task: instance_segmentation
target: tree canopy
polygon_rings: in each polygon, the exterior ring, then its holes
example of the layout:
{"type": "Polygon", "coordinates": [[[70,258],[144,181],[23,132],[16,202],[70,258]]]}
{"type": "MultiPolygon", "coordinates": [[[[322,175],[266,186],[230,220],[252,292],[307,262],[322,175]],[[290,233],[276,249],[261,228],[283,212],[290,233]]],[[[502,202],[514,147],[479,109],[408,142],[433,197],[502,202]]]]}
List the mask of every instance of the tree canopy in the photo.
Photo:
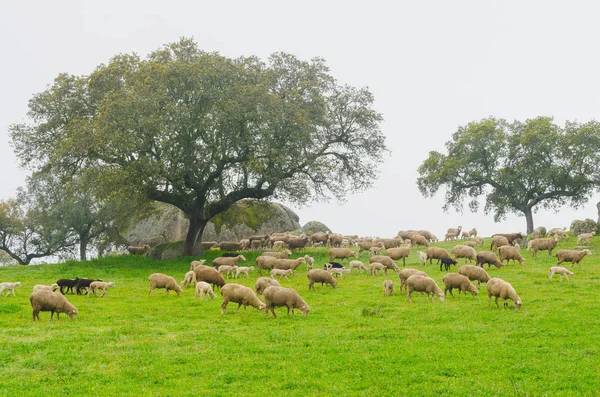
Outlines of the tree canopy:
{"type": "Polygon", "coordinates": [[[11,126],[11,136],[15,151],[24,165],[36,170],[56,168],[66,177],[79,173],[94,175],[98,194],[116,197],[134,195],[175,205],[191,220],[186,240],[186,250],[189,255],[208,221],[244,198],[264,199],[273,197],[303,204],[311,200],[333,197],[343,199],[347,191],[370,188],[386,152],[385,139],[379,127],[383,117],[372,108],[374,98],[368,89],[338,84],[321,58],[303,61],[290,54],[275,53],[265,62],[255,57],[230,58],[199,50],[195,42],[186,38],[159,48],[143,60],[135,54],[122,54],[99,66],[88,76],[59,75],[47,90],[34,96],[29,104],[30,122],[11,126]]]}
{"type": "Polygon", "coordinates": [[[566,122],[564,127],[555,124],[551,117],[539,117],[522,122],[518,121],[510,123],[502,119],[490,118],[459,127],[450,141],[446,142],[446,154],[433,150],[419,168],[418,187],[422,194],[430,197],[436,194],[441,188],[445,189],[445,210],[451,207],[461,210],[465,200],[469,200],[468,206],[474,213],[479,209],[481,197],[485,197],[485,214],[493,212],[495,221],[500,221],[509,213],[525,215],[528,234],[534,231],[533,214],[538,207],[557,210],[562,206],[568,205],[576,208],[588,201],[593,192],[597,191],[600,183],[600,124],[595,121],[584,123],[566,122]]]}

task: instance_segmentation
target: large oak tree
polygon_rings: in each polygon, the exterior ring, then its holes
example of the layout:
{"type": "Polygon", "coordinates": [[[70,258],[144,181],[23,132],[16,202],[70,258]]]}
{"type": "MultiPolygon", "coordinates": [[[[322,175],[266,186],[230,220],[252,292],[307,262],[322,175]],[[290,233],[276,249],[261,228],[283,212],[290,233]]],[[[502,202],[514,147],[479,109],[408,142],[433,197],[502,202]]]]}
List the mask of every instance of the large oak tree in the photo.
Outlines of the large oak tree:
{"type": "Polygon", "coordinates": [[[445,189],[445,209],[452,207],[462,209],[464,201],[468,199],[470,208],[474,213],[478,210],[481,196],[485,198],[485,213],[493,212],[495,221],[501,221],[509,212],[525,216],[528,234],[534,231],[533,214],[537,208],[557,209],[565,205],[577,207],[587,202],[589,198],[600,187],[600,124],[595,121],[584,123],[568,122],[562,127],[554,123],[552,118],[540,117],[523,122],[517,121],[509,123],[501,119],[490,118],[460,126],[446,145],[446,153],[432,151],[419,168],[418,186],[423,196],[434,196],[441,188],[445,189]]]}
{"type": "Polygon", "coordinates": [[[30,122],[11,126],[11,134],[15,151],[24,164],[35,170],[52,167],[67,176],[82,172],[93,175],[100,194],[117,196],[124,191],[177,206],[190,220],[186,241],[186,253],[191,254],[208,221],[244,198],[263,199],[274,197],[300,203],[332,196],[342,199],[348,191],[365,189],[371,186],[386,151],[385,140],[380,130],[381,115],[373,109],[373,97],[367,88],[359,89],[337,83],[321,58],[305,62],[285,53],[275,53],[265,62],[255,57],[228,58],[218,54],[201,51],[191,39],[182,39],[157,50],[144,59],[134,54],[119,55],[87,76],[60,75],[47,90],[33,97],[29,107],[30,122]]]}

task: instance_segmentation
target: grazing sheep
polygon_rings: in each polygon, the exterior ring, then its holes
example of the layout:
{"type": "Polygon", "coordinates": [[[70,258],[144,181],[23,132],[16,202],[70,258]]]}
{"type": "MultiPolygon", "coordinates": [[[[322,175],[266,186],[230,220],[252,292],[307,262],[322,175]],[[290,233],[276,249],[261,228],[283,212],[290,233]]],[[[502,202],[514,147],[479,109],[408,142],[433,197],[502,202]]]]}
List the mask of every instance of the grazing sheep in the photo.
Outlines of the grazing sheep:
{"type": "Polygon", "coordinates": [[[351,271],[345,268],[332,268],[328,271],[334,276],[336,276],[339,278],[343,278],[343,273],[349,272],[351,271]]]}
{"type": "Polygon", "coordinates": [[[104,296],[106,293],[108,288],[111,287],[115,287],[115,283],[113,282],[112,282],[93,281],[90,285],[88,290],[87,292],[88,298],[91,291],[92,292],[93,292],[96,297],[97,295],[97,290],[102,290],[103,292],[100,298],[104,296]]]}
{"type": "Polygon", "coordinates": [[[482,267],[482,269],[484,264],[488,264],[488,269],[493,265],[499,268],[503,266],[501,261],[499,259],[493,252],[487,251],[481,251],[477,253],[477,260],[476,265],[482,267]]]}
{"type": "Polygon", "coordinates": [[[104,280],[96,279],[78,278],[75,285],[76,293],[76,294],[80,295],[83,291],[88,289],[89,288],[91,283],[95,281],[99,281],[101,282],[104,280]]]}
{"type": "Polygon", "coordinates": [[[71,291],[72,294],[73,292],[73,288],[76,286],[78,278],[74,279],[61,279],[57,280],[56,284],[60,287],[60,292],[64,295],[66,291],[67,292],[71,291]]]}
{"type": "Polygon", "coordinates": [[[257,257],[256,262],[258,270],[258,274],[262,276],[262,270],[270,270],[274,268],[278,263],[278,258],[271,256],[266,256],[260,255],[262,256],[257,257]]]}
{"type": "Polygon", "coordinates": [[[476,237],[475,240],[475,242],[477,246],[481,246],[485,244],[485,242],[483,238],[481,237],[476,237]]]}
{"type": "Polygon", "coordinates": [[[429,242],[426,238],[419,234],[413,234],[410,238],[411,244],[414,245],[421,245],[427,247],[429,247],[429,242]]]}
{"type": "Polygon", "coordinates": [[[313,268],[314,262],[314,258],[308,255],[305,255],[304,258],[307,264],[307,269],[310,270],[313,268]]]}
{"type": "Polygon", "coordinates": [[[406,288],[406,280],[411,276],[417,274],[415,275],[420,275],[428,277],[427,273],[420,271],[416,269],[409,268],[405,268],[400,271],[399,274],[400,282],[401,280],[400,291],[401,291],[406,288]]]}
{"type": "Polygon", "coordinates": [[[377,275],[377,271],[381,271],[382,273],[387,270],[387,267],[382,264],[377,262],[374,262],[370,264],[370,274],[374,276],[377,275]]]}
{"type": "Polygon", "coordinates": [[[364,262],[354,260],[349,262],[349,269],[351,273],[352,269],[357,268],[359,271],[360,274],[364,269],[365,272],[369,272],[363,263],[364,262]]]}
{"type": "Polygon", "coordinates": [[[333,268],[341,268],[345,267],[341,264],[337,262],[328,262],[324,264],[323,269],[328,271],[332,269],[333,268]]]}
{"type": "Polygon", "coordinates": [[[60,288],[59,287],[58,284],[53,284],[49,286],[45,285],[38,285],[40,284],[33,286],[33,292],[37,291],[38,290],[42,290],[55,291],[60,288]]]}
{"type": "Polygon", "coordinates": [[[294,238],[289,240],[288,243],[288,248],[291,250],[300,249],[304,250],[306,246],[309,242],[309,238],[308,237],[305,237],[301,238],[294,238]]]}
{"type": "Polygon", "coordinates": [[[523,239],[523,235],[520,233],[497,233],[492,236],[492,238],[495,236],[500,236],[505,237],[508,241],[510,245],[514,245],[515,240],[519,240],[523,239]]]}
{"type": "Polygon", "coordinates": [[[557,245],[559,240],[557,235],[552,238],[539,238],[529,241],[527,249],[532,251],[532,257],[536,259],[537,251],[544,250],[548,250],[548,256],[551,256],[552,251],[557,245]]]}
{"type": "Polygon", "coordinates": [[[182,282],[182,287],[188,287],[192,285],[195,285],[197,281],[196,279],[195,272],[193,271],[188,271],[185,276],[183,281],[182,282]]]}
{"type": "Polygon", "coordinates": [[[438,240],[436,236],[432,233],[430,231],[424,230],[420,230],[416,232],[426,238],[429,242],[434,242],[438,240]]]}
{"type": "Polygon", "coordinates": [[[248,305],[262,311],[265,307],[264,303],[259,299],[251,288],[239,284],[231,283],[221,287],[221,294],[223,297],[222,310],[222,314],[226,314],[226,308],[229,302],[239,303],[235,313],[236,313],[243,304],[245,310],[248,305]]]}
{"type": "Polygon", "coordinates": [[[443,282],[445,286],[444,295],[446,295],[447,291],[450,291],[451,296],[454,297],[452,290],[455,288],[459,289],[458,295],[460,296],[461,291],[465,293],[470,292],[473,297],[477,296],[478,292],[477,288],[470,282],[469,278],[463,275],[454,273],[450,273],[443,276],[443,282]]]}
{"type": "Polygon", "coordinates": [[[433,279],[427,276],[424,276],[415,274],[408,277],[406,282],[407,286],[407,292],[408,300],[412,303],[412,291],[421,292],[425,292],[428,296],[431,295],[432,303],[434,299],[434,295],[437,295],[439,297],[440,301],[444,301],[445,295],[433,279]]]}
{"type": "Polygon", "coordinates": [[[212,264],[215,269],[218,270],[220,266],[237,266],[238,262],[241,261],[246,261],[246,258],[242,255],[238,255],[234,257],[224,257],[222,256],[213,260],[212,264]]]}
{"type": "Polygon", "coordinates": [[[241,250],[241,244],[237,242],[221,242],[219,245],[220,250],[225,251],[237,251],[241,250]]]}
{"type": "Polygon", "coordinates": [[[369,253],[372,255],[379,255],[382,250],[384,250],[384,248],[379,246],[374,246],[369,249],[369,253]]]}
{"type": "Polygon", "coordinates": [[[560,280],[562,283],[562,278],[563,274],[566,278],[568,282],[569,280],[569,275],[574,276],[574,273],[564,267],[560,266],[554,266],[549,269],[548,275],[551,282],[554,274],[559,274],[560,276],[560,280]]]}
{"type": "Polygon", "coordinates": [[[21,286],[21,282],[3,282],[1,283],[0,284],[0,293],[4,296],[8,296],[12,291],[13,296],[15,296],[15,288],[21,286]],[[6,295],[3,294],[6,289],[6,295]]]}
{"type": "Polygon", "coordinates": [[[271,252],[269,251],[261,253],[260,257],[261,256],[266,257],[273,257],[277,259],[286,259],[290,254],[291,256],[291,251],[287,249],[284,250],[280,252],[271,252]]]}
{"type": "Polygon", "coordinates": [[[150,285],[148,292],[148,297],[152,293],[154,289],[159,288],[159,289],[163,288],[165,289],[165,293],[167,296],[170,290],[174,290],[177,294],[177,295],[181,295],[182,290],[173,277],[160,273],[152,273],[148,278],[150,285]]]}
{"type": "Polygon", "coordinates": [[[384,280],[383,285],[383,294],[384,296],[388,296],[393,295],[394,291],[394,285],[392,280],[384,280]]]}
{"type": "Polygon", "coordinates": [[[392,258],[388,256],[378,255],[377,256],[373,256],[369,259],[370,263],[379,263],[383,264],[386,268],[385,273],[387,276],[387,269],[390,269],[398,273],[400,269],[398,267],[394,262],[392,258]]]}
{"type": "Polygon", "coordinates": [[[452,247],[451,252],[451,253],[456,259],[461,258],[465,258],[471,264],[471,260],[476,261],[477,255],[477,253],[474,248],[463,245],[459,245],[452,247]]]}
{"type": "Polygon", "coordinates": [[[291,269],[272,269],[271,272],[271,278],[273,279],[276,277],[274,276],[279,276],[281,280],[281,278],[286,278],[287,281],[289,281],[288,276],[292,275],[293,274],[293,270],[291,269]]]}
{"type": "Polygon", "coordinates": [[[270,278],[264,277],[259,277],[255,283],[255,290],[257,294],[258,295],[262,295],[264,290],[268,287],[271,286],[281,286],[280,283],[276,280],[270,278]]]}
{"type": "Polygon", "coordinates": [[[59,313],[65,313],[72,319],[74,319],[78,313],[77,309],[61,294],[56,292],[45,290],[39,290],[32,293],[29,298],[33,311],[33,322],[36,319],[41,320],[39,316],[39,311],[51,311],[51,316],[51,321],[55,312],[57,315],[57,319],[59,319],[59,313]]]}
{"type": "Polygon", "coordinates": [[[594,233],[582,233],[577,236],[578,237],[577,241],[577,245],[584,244],[589,245],[590,243],[591,238],[594,236],[594,233]]]}
{"type": "Polygon", "coordinates": [[[195,298],[197,299],[199,296],[201,300],[203,300],[205,296],[209,296],[212,301],[215,297],[212,287],[210,284],[203,281],[201,281],[196,283],[195,290],[195,298]]]}
{"type": "Polygon", "coordinates": [[[487,286],[487,291],[489,302],[489,306],[491,306],[491,299],[493,295],[497,306],[499,309],[498,298],[502,298],[504,301],[504,309],[508,308],[508,299],[512,300],[515,306],[516,310],[519,310],[522,304],[522,302],[514,289],[511,284],[499,278],[493,278],[488,281],[487,286]]]}
{"type": "Polygon", "coordinates": [[[323,284],[327,284],[331,285],[334,289],[337,287],[338,283],[329,272],[321,269],[311,269],[307,274],[309,281],[309,289],[314,289],[314,283],[321,283],[321,289],[323,288],[323,284]]]}
{"type": "Polygon", "coordinates": [[[474,248],[478,246],[476,242],[474,241],[465,241],[463,244],[463,245],[468,246],[474,248]]]}
{"type": "Polygon", "coordinates": [[[204,281],[211,284],[215,287],[219,287],[219,288],[223,287],[226,283],[224,279],[219,272],[212,268],[197,268],[195,271],[197,281],[204,281]]]}
{"type": "Polygon", "coordinates": [[[245,274],[247,279],[249,277],[249,273],[250,271],[254,271],[255,267],[253,266],[249,266],[251,267],[236,267],[236,271],[235,278],[237,279],[241,273],[245,274]]]}
{"type": "Polygon", "coordinates": [[[440,270],[441,272],[443,267],[447,271],[449,271],[451,265],[455,265],[455,267],[458,263],[457,261],[449,257],[442,257],[440,260],[440,270]]]}
{"type": "Polygon", "coordinates": [[[494,236],[491,243],[490,250],[493,251],[497,250],[499,247],[511,245],[509,241],[506,237],[502,236],[494,236]]]}
{"type": "Polygon", "coordinates": [[[590,255],[593,253],[589,249],[585,249],[581,251],[571,250],[559,250],[556,254],[558,262],[557,261],[557,266],[564,262],[571,262],[572,264],[571,268],[576,264],[581,268],[580,262],[586,255],[590,255]]]}
{"type": "Polygon", "coordinates": [[[146,244],[142,246],[129,246],[128,245],[127,250],[132,254],[146,255],[151,249],[151,247],[147,244],[146,244]]]}
{"type": "Polygon", "coordinates": [[[401,258],[403,259],[403,266],[407,265],[406,264],[405,262],[407,257],[410,255],[411,250],[412,246],[408,245],[409,246],[388,249],[386,252],[387,256],[391,258],[393,260],[397,260],[401,258]]]}
{"type": "Polygon", "coordinates": [[[548,231],[546,236],[549,237],[555,236],[555,235],[565,240],[569,240],[569,237],[567,233],[566,232],[566,227],[562,227],[564,228],[553,228],[548,231]]]}
{"type": "Polygon", "coordinates": [[[297,308],[300,310],[303,316],[305,316],[309,313],[310,308],[304,299],[293,289],[276,286],[269,286],[264,291],[263,295],[265,299],[265,312],[267,318],[270,309],[275,318],[278,318],[273,308],[278,307],[286,306],[288,310],[288,317],[291,311],[292,316],[295,316],[294,309],[297,308]]]}
{"type": "Polygon", "coordinates": [[[236,271],[237,267],[238,266],[224,265],[220,265],[217,270],[222,276],[225,273],[227,276],[227,278],[230,278],[232,274],[236,271]]]}
{"type": "Polygon", "coordinates": [[[328,252],[331,262],[335,259],[348,259],[352,257],[357,258],[358,258],[358,253],[355,252],[347,248],[331,248],[328,252]]]}
{"type": "Polygon", "coordinates": [[[250,242],[250,249],[253,250],[257,250],[262,247],[263,241],[261,240],[254,240],[250,242]]]}
{"type": "Polygon", "coordinates": [[[292,270],[292,274],[294,274],[294,272],[300,265],[305,263],[305,261],[304,257],[299,257],[301,258],[293,259],[278,259],[276,264],[274,265],[274,269],[278,269],[285,270],[290,269],[292,270]]]}
{"type": "Polygon", "coordinates": [[[370,251],[370,249],[376,247],[385,248],[384,243],[382,242],[362,241],[358,243],[359,250],[359,254],[363,252],[364,251],[370,251]]]}
{"type": "MultiPolygon", "coordinates": [[[[384,239],[383,238],[375,240],[375,243],[380,243],[380,247],[382,243],[383,244],[383,248],[386,249],[399,247],[403,242],[403,240],[401,239],[396,238],[392,239],[384,239]]],[[[374,248],[376,247],[372,247],[370,248],[374,248]]]]}
{"type": "Polygon", "coordinates": [[[470,265],[462,265],[458,270],[458,274],[464,275],[472,281],[475,280],[477,281],[477,285],[479,288],[481,281],[486,283],[492,278],[488,274],[482,267],[470,265]]]}
{"type": "Polygon", "coordinates": [[[432,259],[437,259],[439,264],[441,258],[447,257],[451,257],[450,256],[447,250],[443,248],[437,247],[428,247],[426,251],[426,259],[429,260],[430,264],[432,264],[432,259]]]}
{"type": "Polygon", "coordinates": [[[204,266],[204,263],[207,261],[204,259],[197,261],[192,261],[190,265],[190,271],[194,271],[198,266],[204,266]]]}
{"type": "Polygon", "coordinates": [[[501,262],[507,261],[507,265],[510,260],[517,261],[522,265],[524,265],[524,258],[520,253],[519,248],[515,247],[507,246],[499,247],[499,258],[501,262]]]}

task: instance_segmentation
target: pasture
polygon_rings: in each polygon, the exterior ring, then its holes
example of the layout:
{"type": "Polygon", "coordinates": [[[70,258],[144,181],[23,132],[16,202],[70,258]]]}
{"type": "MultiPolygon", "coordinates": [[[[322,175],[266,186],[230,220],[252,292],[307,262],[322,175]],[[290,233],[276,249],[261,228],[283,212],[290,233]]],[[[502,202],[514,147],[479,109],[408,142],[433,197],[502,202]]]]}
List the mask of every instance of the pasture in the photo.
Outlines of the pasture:
{"type": "MultiPolygon", "coordinates": [[[[181,282],[192,258],[157,262],[140,256],[108,257],[97,260],[33,266],[12,266],[0,268],[0,281],[21,281],[15,296],[0,297],[0,396],[74,395],[139,396],[272,396],[396,396],[400,395],[447,396],[507,395],[512,396],[561,395],[596,395],[600,389],[600,319],[600,239],[594,238],[590,247],[594,255],[585,258],[570,283],[556,275],[549,283],[548,270],[557,260],[540,251],[536,260],[523,248],[526,265],[511,264],[500,269],[492,268],[487,273],[512,283],[524,304],[517,312],[511,302],[508,310],[489,307],[484,283],[475,299],[470,294],[431,303],[425,296],[413,295],[413,304],[406,302],[406,293],[398,294],[399,278],[391,271],[385,277],[354,273],[345,275],[335,290],[330,287],[309,291],[305,264],[281,286],[295,288],[312,308],[308,316],[286,317],[286,308],[277,308],[278,319],[251,308],[234,313],[237,304],[229,304],[227,315],[221,315],[221,295],[212,301],[195,300],[193,288],[184,289],[182,296],[157,290],[148,298],[148,275],[155,272],[170,274],[181,282]],[[50,322],[48,311],[40,314],[42,321],[33,322],[28,297],[34,284],[51,284],[59,278],[94,277],[117,283],[103,298],[66,295],[80,312],[74,321],[64,315],[50,322]],[[384,279],[394,280],[395,294],[384,298],[381,287],[384,279]]],[[[426,271],[443,288],[439,265],[419,266],[418,249],[413,249],[406,266],[426,271]]],[[[315,266],[321,268],[327,260],[326,248],[306,250],[316,259],[315,266]]],[[[252,287],[258,276],[256,271],[247,278],[226,280],[252,287]]],[[[257,252],[246,252],[245,266],[254,265],[257,252]]],[[[560,243],[558,249],[573,247],[575,238],[560,243]]],[[[442,242],[434,244],[448,249],[457,243],[442,242]]],[[[207,260],[218,256],[218,252],[208,252],[207,260]]],[[[368,264],[366,251],[359,259],[368,264]]]]}

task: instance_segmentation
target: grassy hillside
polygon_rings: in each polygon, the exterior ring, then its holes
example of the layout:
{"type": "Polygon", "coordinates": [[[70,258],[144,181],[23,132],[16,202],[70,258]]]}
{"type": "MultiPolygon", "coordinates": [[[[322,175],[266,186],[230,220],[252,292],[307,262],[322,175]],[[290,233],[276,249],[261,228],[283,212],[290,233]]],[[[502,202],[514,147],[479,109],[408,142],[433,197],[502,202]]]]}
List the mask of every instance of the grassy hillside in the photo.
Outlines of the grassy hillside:
{"type": "MultiPolygon", "coordinates": [[[[599,255],[586,257],[571,282],[548,281],[547,271],[557,260],[540,251],[537,261],[522,249],[527,264],[488,270],[491,275],[503,278],[514,286],[524,303],[520,311],[489,308],[484,284],[478,297],[465,296],[431,304],[424,296],[415,296],[411,305],[404,294],[383,298],[382,281],[387,278],[399,284],[397,276],[345,275],[338,288],[309,291],[305,265],[300,267],[295,276],[281,285],[297,289],[313,309],[308,316],[286,317],[284,308],[278,309],[278,320],[252,309],[233,314],[235,306],[230,304],[227,315],[220,315],[221,294],[213,301],[195,301],[193,289],[185,289],[182,295],[165,296],[159,289],[149,298],[147,276],[154,272],[168,273],[181,282],[192,258],[162,262],[133,256],[38,266],[0,268],[0,281],[19,281],[24,285],[16,290],[16,296],[0,297],[0,395],[199,396],[283,395],[287,396],[342,395],[362,396],[405,395],[596,395],[600,389],[598,329],[600,308],[599,255]],[[60,321],[50,321],[48,312],[41,313],[42,321],[33,322],[28,297],[33,285],[79,276],[117,282],[104,298],[67,295],[81,313],[74,321],[63,315],[60,321]]],[[[440,267],[428,265],[424,270],[442,286],[440,267]]],[[[326,260],[326,249],[309,251],[321,266],[326,260]]],[[[413,250],[406,267],[420,268],[417,250],[413,250]]],[[[257,277],[255,271],[250,278],[237,281],[252,288],[257,277]]],[[[253,266],[257,253],[246,253],[247,263],[253,266]]],[[[595,238],[590,249],[598,253],[600,241],[595,238]]],[[[572,247],[573,239],[558,248],[572,247]]],[[[368,256],[364,252],[360,259],[368,264],[368,256]]],[[[448,249],[451,243],[437,244],[448,249]]],[[[208,260],[218,254],[210,252],[208,260]]]]}

